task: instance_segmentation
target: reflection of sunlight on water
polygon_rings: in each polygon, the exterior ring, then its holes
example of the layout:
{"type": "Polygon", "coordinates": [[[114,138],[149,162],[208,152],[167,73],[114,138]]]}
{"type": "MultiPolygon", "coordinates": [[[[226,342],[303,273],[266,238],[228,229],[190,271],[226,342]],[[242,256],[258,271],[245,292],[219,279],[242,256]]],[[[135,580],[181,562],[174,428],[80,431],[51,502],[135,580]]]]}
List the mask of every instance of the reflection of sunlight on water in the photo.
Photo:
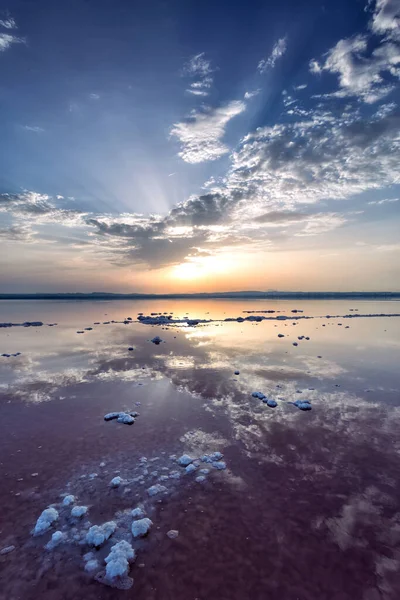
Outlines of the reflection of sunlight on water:
{"type": "Polygon", "coordinates": [[[176,356],[170,356],[166,357],[165,362],[165,366],[170,369],[187,369],[194,368],[195,364],[194,358],[189,356],[183,356],[180,355],[176,356]]]}

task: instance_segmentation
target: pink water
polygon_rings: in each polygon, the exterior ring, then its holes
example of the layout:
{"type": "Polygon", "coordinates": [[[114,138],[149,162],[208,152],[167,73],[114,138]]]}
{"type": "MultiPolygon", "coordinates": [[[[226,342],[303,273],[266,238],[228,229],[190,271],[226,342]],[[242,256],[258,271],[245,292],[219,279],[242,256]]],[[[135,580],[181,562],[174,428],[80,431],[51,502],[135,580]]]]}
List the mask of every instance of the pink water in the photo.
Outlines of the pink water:
{"type": "Polygon", "coordinates": [[[0,329],[0,354],[21,352],[20,357],[0,358],[0,549],[13,544],[16,550],[0,558],[0,600],[131,598],[142,600],[259,600],[359,600],[398,599],[400,595],[400,360],[400,318],[331,319],[317,318],[298,322],[226,323],[159,328],[136,323],[94,326],[95,321],[135,319],[138,312],[172,312],[177,316],[217,319],[245,315],[244,310],[278,310],[285,315],[298,308],[308,316],[344,315],[356,307],[359,314],[400,313],[400,303],[332,301],[288,302],[199,300],[194,301],[102,302],[0,302],[0,321],[40,320],[59,323],[54,327],[0,329]],[[118,470],[125,479],[137,470],[142,455],[167,469],[177,468],[168,456],[185,452],[195,455],[217,450],[223,452],[227,471],[212,471],[203,485],[188,476],[171,483],[169,495],[154,499],[150,511],[154,526],[147,539],[134,544],[138,557],[130,572],[135,584],[126,592],[102,586],[84,571],[83,556],[89,548],[69,541],[51,552],[43,550],[51,534],[33,538],[30,533],[43,509],[68,491],[89,507],[89,522],[99,524],[135,507],[153,481],[112,491],[108,483],[118,470]],[[105,412],[136,408],[141,414],[132,427],[102,420],[105,412]],[[256,389],[279,402],[275,410],[250,395],[256,389]],[[290,403],[300,398],[312,400],[312,412],[301,412],[290,403]],[[179,537],[173,541],[165,535],[169,529],[179,529],[179,537]],[[157,334],[166,342],[157,346],[148,341],[157,334]],[[86,327],[94,327],[82,335],[75,332],[86,327]],[[302,335],[310,337],[310,341],[296,340],[302,335]]]}

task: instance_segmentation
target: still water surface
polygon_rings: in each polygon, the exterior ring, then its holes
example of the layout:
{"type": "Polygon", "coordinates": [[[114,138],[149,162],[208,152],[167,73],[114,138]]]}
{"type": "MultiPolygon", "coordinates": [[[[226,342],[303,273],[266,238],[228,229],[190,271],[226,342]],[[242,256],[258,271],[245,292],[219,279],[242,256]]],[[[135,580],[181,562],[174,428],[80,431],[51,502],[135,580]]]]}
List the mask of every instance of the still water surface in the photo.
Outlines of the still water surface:
{"type": "MultiPolygon", "coordinates": [[[[44,327],[0,329],[0,354],[22,353],[16,357],[0,357],[0,549],[14,544],[15,551],[0,557],[0,600],[131,598],[142,600],[262,600],[391,600],[400,598],[400,317],[339,318],[347,315],[400,314],[400,302],[338,301],[193,300],[153,301],[1,301],[0,322],[44,321],[44,327]],[[154,524],[147,539],[134,543],[138,557],[130,572],[135,584],[126,592],[99,585],[84,569],[83,555],[89,551],[82,536],[89,525],[115,519],[121,527],[118,534],[131,542],[127,513],[143,500],[154,524]],[[42,510],[69,492],[90,508],[87,518],[77,524],[61,514],[59,525],[67,541],[51,552],[43,549],[53,531],[35,539],[29,534],[42,510]],[[212,469],[202,484],[186,474],[167,483],[168,492],[149,501],[145,490],[178,467],[170,456],[187,453],[194,457],[213,451],[223,452],[227,470],[212,469]],[[190,317],[213,320],[192,328],[180,323],[167,328],[136,323],[137,313],[172,312],[174,318],[190,317]],[[314,319],[230,323],[223,320],[264,310],[280,311],[265,316],[310,316],[314,319]],[[141,414],[132,427],[102,420],[107,411],[136,410],[141,414]],[[274,410],[250,394],[256,390],[279,402],[274,410]],[[292,404],[298,399],[311,401],[312,411],[302,412],[292,404]],[[112,491],[108,482],[118,473],[127,483],[112,491]],[[165,534],[172,529],[179,530],[179,538],[171,540],[165,534]],[[142,470],[141,456],[155,467],[142,470]],[[123,320],[131,316],[132,324],[102,322],[123,320]],[[150,341],[156,334],[164,341],[157,346],[150,341]],[[139,471],[143,478],[133,482],[139,471]]],[[[97,555],[102,565],[105,550],[97,555]]]]}

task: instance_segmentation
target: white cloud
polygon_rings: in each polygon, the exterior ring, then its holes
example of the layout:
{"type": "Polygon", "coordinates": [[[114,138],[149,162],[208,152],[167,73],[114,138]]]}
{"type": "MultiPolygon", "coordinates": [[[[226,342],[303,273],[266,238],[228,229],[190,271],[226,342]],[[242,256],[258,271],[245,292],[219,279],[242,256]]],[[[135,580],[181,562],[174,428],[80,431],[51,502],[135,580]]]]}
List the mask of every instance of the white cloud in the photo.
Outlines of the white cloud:
{"type": "Polygon", "coordinates": [[[320,64],[314,59],[312,59],[309,63],[309,69],[311,73],[315,74],[319,74],[322,72],[322,68],[320,64]]]}
{"type": "Polygon", "coordinates": [[[369,201],[368,204],[369,205],[385,205],[383,204],[398,202],[399,200],[399,198],[387,198],[389,199],[385,199],[373,201],[369,201]]]}
{"type": "Polygon", "coordinates": [[[179,155],[185,162],[196,163],[217,159],[223,155],[229,152],[229,148],[224,144],[222,140],[224,136],[226,126],[230,120],[244,111],[246,107],[244,103],[239,101],[232,101],[226,105],[216,109],[206,108],[201,111],[193,111],[190,117],[183,122],[175,124],[171,130],[171,134],[179,139],[182,145],[182,149],[179,155]]]}
{"type": "Polygon", "coordinates": [[[351,38],[340,40],[328,53],[327,58],[321,69],[338,75],[339,79],[340,91],[333,93],[338,97],[355,96],[368,103],[373,103],[387,95],[393,88],[393,84],[384,80],[382,75],[400,78],[400,47],[391,42],[385,42],[379,45],[372,53],[368,54],[368,37],[364,35],[357,35],[351,38]]]}
{"type": "Polygon", "coordinates": [[[333,98],[355,97],[367,103],[374,103],[383,98],[395,89],[396,80],[400,79],[400,45],[395,42],[400,41],[400,0],[377,0],[372,18],[369,24],[369,32],[352,36],[346,39],[339,40],[336,45],[327,52],[325,60],[320,63],[314,59],[309,62],[309,69],[314,74],[320,74],[324,71],[338,75],[339,83],[339,90],[318,97],[333,98]],[[376,47],[376,38],[370,34],[371,30],[375,35],[383,36],[376,47]]]}
{"type": "Polygon", "coordinates": [[[307,88],[307,84],[302,84],[300,85],[294,86],[294,89],[299,91],[303,90],[307,88]]]}
{"type": "Polygon", "coordinates": [[[25,41],[24,40],[13,35],[5,33],[0,33],[0,52],[7,50],[12,44],[18,43],[22,43],[25,41]]]}
{"type": "Polygon", "coordinates": [[[94,100],[98,100],[100,99],[100,95],[96,93],[90,93],[89,95],[90,99],[94,100]]]}
{"type": "Polygon", "coordinates": [[[46,131],[42,128],[38,126],[32,126],[26,125],[22,127],[27,131],[38,133],[39,133],[46,131]]]}
{"type": "Polygon", "coordinates": [[[345,113],[341,118],[327,111],[315,111],[303,120],[293,123],[277,124],[271,127],[259,128],[256,132],[246,136],[232,156],[232,167],[224,184],[237,197],[247,201],[244,210],[249,210],[249,200],[254,207],[260,204],[273,210],[280,210],[304,203],[313,203],[326,199],[345,198],[363,191],[380,188],[400,182],[400,163],[398,159],[400,148],[400,116],[396,111],[381,118],[363,120],[356,114],[345,113]]]}
{"type": "Polygon", "coordinates": [[[257,67],[258,71],[262,74],[266,72],[270,68],[274,68],[277,62],[285,53],[287,49],[287,36],[279,39],[275,44],[271,53],[269,57],[260,61],[257,67]]]}
{"type": "Polygon", "coordinates": [[[16,29],[17,27],[15,20],[11,17],[4,19],[0,19],[0,27],[2,27],[8,29],[16,29]]]}
{"type": "Polygon", "coordinates": [[[182,73],[185,76],[194,79],[190,84],[186,91],[192,95],[201,96],[207,96],[213,83],[212,73],[217,69],[212,68],[211,63],[205,56],[204,52],[193,56],[184,66],[182,73]]]}
{"type": "Polygon", "coordinates": [[[257,90],[250,91],[246,91],[244,95],[244,99],[248,100],[258,95],[261,91],[261,89],[255,89],[257,90]]]}
{"type": "Polygon", "coordinates": [[[400,40],[400,0],[377,0],[373,16],[370,25],[371,29],[375,34],[386,35],[390,38],[400,40]]]}
{"type": "Polygon", "coordinates": [[[294,235],[303,237],[317,235],[325,233],[344,225],[348,220],[345,216],[337,213],[316,213],[318,214],[311,215],[303,230],[294,235]]]}

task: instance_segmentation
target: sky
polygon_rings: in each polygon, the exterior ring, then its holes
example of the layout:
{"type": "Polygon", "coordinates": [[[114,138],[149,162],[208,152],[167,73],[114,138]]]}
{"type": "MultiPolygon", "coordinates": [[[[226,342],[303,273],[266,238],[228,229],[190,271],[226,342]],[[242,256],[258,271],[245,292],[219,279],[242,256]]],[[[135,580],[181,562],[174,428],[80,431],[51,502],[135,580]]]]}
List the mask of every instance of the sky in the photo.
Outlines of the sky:
{"type": "Polygon", "coordinates": [[[400,291],[400,0],[262,0],[68,0],[0,0],[0,292],[188,292],[245,290],[360,291],[400,291]]]}

